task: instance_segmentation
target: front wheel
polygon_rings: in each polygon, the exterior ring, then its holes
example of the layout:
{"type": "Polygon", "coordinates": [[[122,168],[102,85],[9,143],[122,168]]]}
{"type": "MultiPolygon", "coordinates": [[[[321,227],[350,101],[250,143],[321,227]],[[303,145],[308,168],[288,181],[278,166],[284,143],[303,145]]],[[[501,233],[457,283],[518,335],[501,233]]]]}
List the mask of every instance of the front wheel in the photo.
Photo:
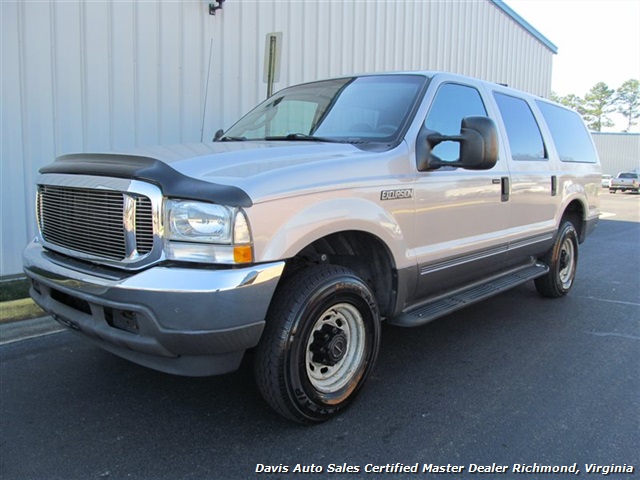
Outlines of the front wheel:
{"type": "Polygon", "coordinates": [[[566,295],[573,285],[577,269],[578,255],[578,236],[574,226],[570,221],[565,221],[561,225],[556,238],[552,247],[541,260],[549,266],[549,272],[543,276],[539,277],[535,280],[536,289],[543,296],[551,298],[557,298],[566,295]]]}
{"type": "Polygon", "coordinates": [[[375,362],[379,348],[380,322],[378,307],[370,287],[351,270],[339,266],[323,265],[299,271],[280,287],[269,312],[265,329],[255,357],[255,370],[257,384],[266,401],[279,413],[285,417],[301,423],[312,423],[327,420],[350,404],[366,380],[375,362]]]}

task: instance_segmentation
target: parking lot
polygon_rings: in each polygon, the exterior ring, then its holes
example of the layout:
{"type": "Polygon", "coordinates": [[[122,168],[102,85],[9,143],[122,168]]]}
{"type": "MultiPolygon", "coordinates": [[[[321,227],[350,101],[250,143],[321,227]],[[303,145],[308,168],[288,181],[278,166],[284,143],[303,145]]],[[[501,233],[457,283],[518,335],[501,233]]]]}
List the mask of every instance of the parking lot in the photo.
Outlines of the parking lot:
{"type": "Polygon", "coordinates": [[[314,427],[301,427],[281,419],[263,402],[253,382],[249,357],[239,372],[216,378],[183,378],[158,373],[121,360],[65,332],[15,342],[0,347],[1,427],[0,479],[181,479],[294,478],[297,465],[316,478],[561,478],[525,468],[531,466],[577,466],[580,478],[601,478],[603,473],[587,473],[588,465],[633,467],[635,474],[615,473],[605,478],[636,478],[640,473],[640,239],[640,194],[610,194],[602,190],[602,219],[594,234],[581,246],[577,280],[570,296],[557,300],[542,299],[530,283],[420,328],[410,330],[385,325],[377,368],[354,405],[334,420],[314,427]],[[422,469],[427,465],[465,467],[462,471],[443,475],[422,469]],[[471,471],[470,466],[493,466],[493,472],[471,471]],[[524,473],[515,473],[514,465],[525,465],[524,473]],[[418,464],[419,473],[402,469],[418,464]],[[505,474],[496,469],[501,465],[510,467],[505,474]]]}

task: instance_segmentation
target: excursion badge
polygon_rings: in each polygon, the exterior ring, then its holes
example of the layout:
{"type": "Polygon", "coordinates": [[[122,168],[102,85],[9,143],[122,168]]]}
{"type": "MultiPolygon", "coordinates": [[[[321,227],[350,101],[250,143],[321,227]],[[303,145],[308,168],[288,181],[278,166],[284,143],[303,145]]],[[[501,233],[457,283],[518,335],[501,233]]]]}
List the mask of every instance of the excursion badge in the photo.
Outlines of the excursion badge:
{"type": "Polygon", "coordinates": [[[381,191],[380,200],[384,201],[386,200],[407,199],[413,197],[413,189],[397,189],[395,190],[385,190],[381,191]]]}

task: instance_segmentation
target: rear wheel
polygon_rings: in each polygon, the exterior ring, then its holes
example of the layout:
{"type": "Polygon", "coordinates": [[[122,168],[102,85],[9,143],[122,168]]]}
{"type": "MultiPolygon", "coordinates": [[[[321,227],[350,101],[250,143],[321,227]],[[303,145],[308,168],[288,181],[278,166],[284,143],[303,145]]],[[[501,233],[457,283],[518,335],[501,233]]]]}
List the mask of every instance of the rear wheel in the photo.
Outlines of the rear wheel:
{"type": "Polygon", "coordinates": [[[569,221],[564,221],[561,225],[556,238],[552,247],[541,260],[549,266],[549,272],[543,276],[536,279],[535,284],[538,292],[543,296],[553,298],[557,298],[566,295],[573,285],[577,269],[578,255],[578,236],[574,225],[569,221]]]}
{"type": "Polygon", "coordinates": [[[257,384],[265,399],[278,413],[292,420],[303,423],[321,422],[328,419],[349,405],[364,383],[374,364],[379,347],[380,323],[378,308],[370,287],[350,270],[339,266],[323,265],[299,271],[280,287],[269,313],[266,327],[256,353],[255,366],[257,384]]]}

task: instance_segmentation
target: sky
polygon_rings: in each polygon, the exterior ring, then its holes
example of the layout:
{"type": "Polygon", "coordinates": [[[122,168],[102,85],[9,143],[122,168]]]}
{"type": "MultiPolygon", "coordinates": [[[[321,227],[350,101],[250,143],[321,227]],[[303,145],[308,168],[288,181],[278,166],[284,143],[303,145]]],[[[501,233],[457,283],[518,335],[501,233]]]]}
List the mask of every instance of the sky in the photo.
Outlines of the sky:
{"type": "MultiPolygon", "coordinates": [[[[603,81],[611,88],[616,89],[625,81],[631,78],[640,79],[640,0],[505,0],[506,4],[510,7],[550,41],[558,47],[558,53],[553,57],[552,78],[552,90],[560,95],[575,94],[582,97],[598,82],[603,81]]],[[[627,125],[623,118],[613,114],[612,119],[617,122],[615,127],[602,129],[608,131],[619,131],[627,125]]],[[[631,131],[640,131],[639,125],[635,125],[631,131]]]]}

